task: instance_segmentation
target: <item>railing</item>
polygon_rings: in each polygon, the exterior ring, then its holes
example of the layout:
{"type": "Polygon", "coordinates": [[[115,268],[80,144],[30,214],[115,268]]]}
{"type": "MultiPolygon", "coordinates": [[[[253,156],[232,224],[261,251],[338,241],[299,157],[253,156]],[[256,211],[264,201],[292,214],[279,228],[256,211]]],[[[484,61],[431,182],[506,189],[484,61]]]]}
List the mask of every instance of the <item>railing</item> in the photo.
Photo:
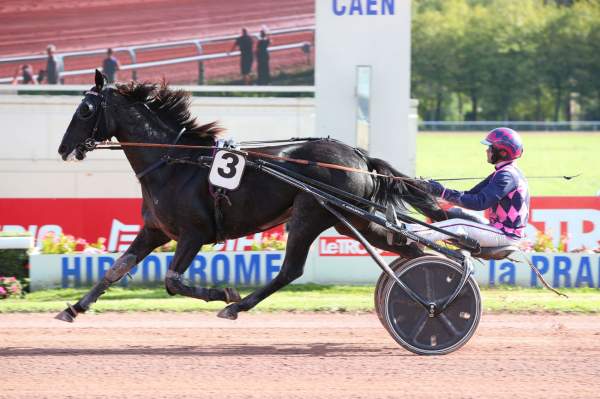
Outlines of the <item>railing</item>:
{"type": "MultiPolygon", "coordinates": [[[[171,85],[170,87],[176,89],[183,89],[197,96],[201,95],[210,94],[245,93],[251,94],[276,95],[290,94],[295,96],[313,97],[315,92],[314,86],[233,86],[217,85],[205,86],[171,85]]],[[[34,95],[38,94],[49,95],[70,95],[81,96],[83,92],[89,89],[91,85],[0,85],[0,94],[25,95],[34,95]]]]}
{"type": "MultiPolygon", "coordinates": [[[[198,84],[202,85],[204,82],[204,68],[203,61],[214,59],[230,57],[240,55],[239,51],[228,53],[203,54],[203,45],[221,42],[230,41],[238,37],[240,35],[228,35],[199,39],[193,39],[151,44],[147,44],[112,48],[114,52],[124,51],[129,53],[131,60],[131,64],[121,65],[121,70],[132,70],[132,80],[137,80],[137,70],[140,69],[194,61],[199,61],[198,69],[199,73],[198,84]],[[187,57],[158,61],[141,63],[137,63],[137,55],[136,51],[143,50],[173,48],[187,45],[194,45],[198,52],[199,56],[187,57]]],[[[46,59],[48,55],[33,55],[29,56],[5,57],[0,58],[0,64],[13,63],[21,63],[31,61],[38,61],[46,59]]],[[[309,53],[312,45],[308,42],[303,42],[270,47],[268,52],[287,50],[295,48],[299,48],[306,53],[309,53]]],[[[71,52],[57,53],[57,55],[63,58],[106,54],[106,49],[71,52]]],[[[296,28],[278,29],[270,31],[271,36],[302,32],[314,32],[314,26],[296,28]]],[[[60,74],[60,77],[74,76],[93,73],[95,68],[72,71],[65,71],[60,74]]],[[[15,77],[0,78],[0,83],[11,83],[15,77]]],[[[18,83],[23,79],[20,75],[17,79],[18,83]]]]}
{"type": "Polygon", "coordinates": [[[446,131],[457,132],[482,131],[491,130],[494,128],[502,126],[512,128],[518,131],[600,131],[600,121],[580,121],[560,122],[516,121],[420,121],[418,131],[438,131],[442,132],[446,131]]]}

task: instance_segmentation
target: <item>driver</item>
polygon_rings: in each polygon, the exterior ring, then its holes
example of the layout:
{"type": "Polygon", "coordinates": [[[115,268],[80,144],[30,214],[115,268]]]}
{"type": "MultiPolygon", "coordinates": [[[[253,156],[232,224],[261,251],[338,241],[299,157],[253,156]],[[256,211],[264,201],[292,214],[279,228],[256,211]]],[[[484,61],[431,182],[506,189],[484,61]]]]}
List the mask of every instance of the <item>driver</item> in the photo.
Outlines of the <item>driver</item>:
{"type": "MultiPolygon", "coordinates": [[[[471,189],[463,192],[447,188],[435,180],[420,180],[417,184],[420,188],[429,193],[461,207],[477,211],[489,210],[489,223],[479,223],[461,218],[449,219],[444,221],[433,223],[433,225],[460,235],[465,235],[478,241],[482,247],[492,247],[505,246],[517,244],[520,239],[524,237],[524,230],[527,224],[530,202],[527,181],[516,165],[516,160],[523,154],[523,146],[522,141],[518,133],[510,128],[501,127],[490,131],[486,137],[481,143],[487,146],[487,162],[494,165],[495,171],[471,189]]],[[[431,230],[424,226],[411,224],[406,227],[417,234],[433,241],[445,240],[451,237],[442,233],[431,230]]]]}

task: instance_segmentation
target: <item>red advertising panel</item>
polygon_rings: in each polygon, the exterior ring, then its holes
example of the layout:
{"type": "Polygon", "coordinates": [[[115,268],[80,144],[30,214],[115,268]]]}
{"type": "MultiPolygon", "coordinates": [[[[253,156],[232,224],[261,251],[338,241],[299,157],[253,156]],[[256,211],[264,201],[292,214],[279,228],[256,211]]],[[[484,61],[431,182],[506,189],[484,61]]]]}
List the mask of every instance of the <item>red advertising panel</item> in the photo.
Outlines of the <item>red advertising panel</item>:
{"type": "MultiPolygon", "coordinates": [[[[600,197],[533,197],[531,202],[530,217],[530,223],[526,231],[527,237],[533,240],[538,232],[544,232],[552,237],[555,247],[559,245],[561,238],[566,238],[566,250],[585,248],[598,248],[600,244],[600,197]]],[[[322,235],[319,239],[319,256],[368,256],[366,249],[359,243],[344,236],[322,235]]]]}
{"type": "MultiPolygon", "coordinates": [[[[596,248],[600,246],[600,197],[533,197],[530,212],[530,225],[539,231],[545,232],[553,237],[556,246],[563,236],[567,238],[567,249],[590,248],[596,248]]],[[[529,238],[536,232],[531,227],[528,232],[529,238]]]]}
{"type": "MultiPolygon", "coordinates": [[[[0,203],[0,231],[30,232],[36,239],[40,239],[50,232],[58,234],[63,233],[94,242],[101,236],[107,239],[106,246],[109,251],[122,251],[126,249],[135,237],[142,224],[141,209],[142,200],[138,198],[129,198],[123,199],[109,198],[94,199],[86,198],[79,199],[17,198],[1,198],[0,203]]],[[[230,241],[216,249],[221,250],[246,250],[256,241],[260,241],[263,234],[259,233],[248,237],[230,241]]],[[[266,234],[283,234],[283,226],[266,232],[266,234]]]]}
{"type": "MultiPolygon", "coordinates": [[[[139,230],[141,223],[141,199],[95,199],[1,198],[0,203],[0,230],[29,232],[39,239],[49,232],[68,234],[94,242],[100,237],[106,237],[109,251],[122,251],[128,246],[139,230]]],[[[537,231],[549,232],[557,245],[563,235],[567,237],[569,249],[582,248],[597,248],[600,244],[600,197],[534,197],[531,204],[530,225],[527,231],[528,237],[534,237],[537,231]]],[[[363,247],[354,240],[339,236],[321,236],[318,245],[319,253],[324,256],[354,255],[358,256],[367,255],[363,247]]],[[[229,241],[219,249],[228,250],[247,250],[255,240],[260,240],[261,234],[229,241]]],[[[277,233],[283,233],[282,227],[278,227],[277,233]]]]}

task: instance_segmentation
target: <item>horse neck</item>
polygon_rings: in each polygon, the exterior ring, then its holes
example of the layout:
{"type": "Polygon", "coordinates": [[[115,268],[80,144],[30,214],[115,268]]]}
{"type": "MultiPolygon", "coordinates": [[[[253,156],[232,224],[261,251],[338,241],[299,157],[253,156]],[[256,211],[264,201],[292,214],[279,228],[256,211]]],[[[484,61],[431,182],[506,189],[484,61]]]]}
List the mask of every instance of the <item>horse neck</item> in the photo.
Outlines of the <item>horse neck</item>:
{"type": "MultiPolygon", "coordinates": [[[[140,110],[136,108],[133,112],[138,112],[140,117],[130,119],[136,122],[126,123],[119,123],[117,129],[118,133],[115,136],[119,142],[128,143],[173,144],[174,138],[174,129],[163,122],[149,110],[140,110]]],[[[169,147],[159,148],[128,146],[124,146],[123,150],[134,172],[138,174],[142,172],[159,161],[163,155],[167,153],[169,147]]],[[[158,173],[154,172],[147,175],[147,180],[155,181],[164,179],[163,173],[158,173]]]]}

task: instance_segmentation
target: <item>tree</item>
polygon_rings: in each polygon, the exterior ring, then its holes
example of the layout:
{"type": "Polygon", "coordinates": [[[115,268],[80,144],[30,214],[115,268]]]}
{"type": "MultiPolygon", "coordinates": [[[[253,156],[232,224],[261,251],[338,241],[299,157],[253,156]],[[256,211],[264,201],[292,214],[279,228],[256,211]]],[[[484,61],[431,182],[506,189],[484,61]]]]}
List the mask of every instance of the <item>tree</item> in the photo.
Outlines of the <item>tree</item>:
{"type": "Polygon", "coordinates": [[[461,10],[452,9],[445,11],[430,7],[421,13],[417,13],[413,19],[412,42],[412,95],[419,98],[421,114],[427,119],[442,120],[445,113],[443,105],[444,100],[449,96],[450,89],[453,85],[452,79],[453,61],[455,59],[462,27],[456,13],[461,10]]]}
{"type": "Polygon", "coordinates": [[[487,8],[492,16],[488,29],[494,32],[491,39],[493,43],[485,56],[490,59],[486,64],[489,71],[488,79],[485,83],[484,100],[484,117],[488,119],[497,120],[520,119],[515,111],[518,103],[535,92],[537,83],[535,78],[533,61],[535,51],[535,47],[531,41],[531,36],[540,29],[539,17],[543,7],[539,4],[517,0],[496,1],[487,8]]]}
{"type": "Polygon", "coordinates": [[[596,0],[559,1],[527,0],[414,0],[412,30],[412,94],[420,100],[420,113],[423,118],[439,120],[458,113],[460,119],[477,120],[481,117],[491,119],[571,120],[573,116],[571,105],[577,100],[588,117],[600,118],[600,3],[596,0]],[[466,97],[470,102],[470,112],[462,116],[462,101],[466,97]]]}
{"type": "Polygon", "coordinates": [[[585,40],[587,34],[585,24],[581,21],[582,8],[575,6],[567,8],[548,6],[548,17],[547,22],[537,39],[539,44],[536,54],[542,79],[552,91],[554,98],[553,120],[560,121],[560,111],[564,110],[564,119],[571,120],[571,93],[575,90],[577,71],[585,40]]]}
{"type": "Polygon", "coordinates": [[[478,5],[469,8],[468,13],[463,14],[464,32],[457,47],[454,67],[451,72],[454,90],[459,93],[463,93],[471,100],[471,111],[466,119],[477,121],[481,97],[486,88],[485,85],[490,75],[490,65],[493,61],[490,56],[490,51],[495,52],[493,38],[493,31],[489,29],[492,21],[487,8],[478,5]]]}
{"type": "Polygon", "coordinates": [[[582,17],[581,23],[586,25],[585,38],[580,45],[580,52],[577,58],[576,83],[576,89],[580,96],[580,101],[584,107],[583,118],[595,120],[600,119],[600,11],[599,7],[595,7],[590,4],[576,4],[579,9],[579,13],[582,17]]]}

